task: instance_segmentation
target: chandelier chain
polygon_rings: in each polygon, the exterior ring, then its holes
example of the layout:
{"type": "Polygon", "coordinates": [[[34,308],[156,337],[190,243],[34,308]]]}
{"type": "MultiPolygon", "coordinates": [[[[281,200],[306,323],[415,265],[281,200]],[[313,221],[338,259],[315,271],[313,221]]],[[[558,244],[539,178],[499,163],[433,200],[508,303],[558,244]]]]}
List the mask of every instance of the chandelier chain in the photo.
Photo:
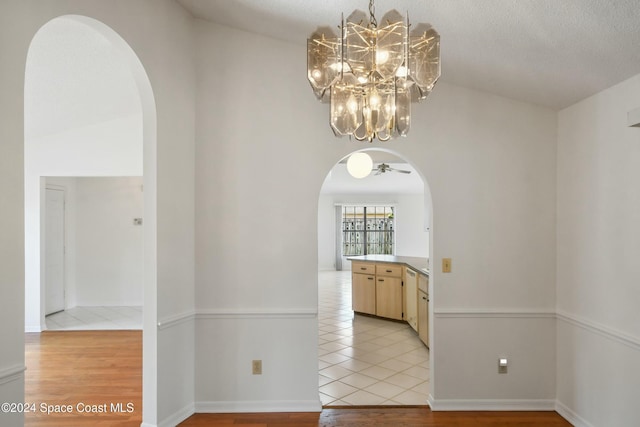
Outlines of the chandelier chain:
{"type": "Polygon", "coordinates": [[[369,3],[370,23],[373,28],[377,28],[377,21],[375,17],[375,9],[374,0],[370,0],[369,3]]]}

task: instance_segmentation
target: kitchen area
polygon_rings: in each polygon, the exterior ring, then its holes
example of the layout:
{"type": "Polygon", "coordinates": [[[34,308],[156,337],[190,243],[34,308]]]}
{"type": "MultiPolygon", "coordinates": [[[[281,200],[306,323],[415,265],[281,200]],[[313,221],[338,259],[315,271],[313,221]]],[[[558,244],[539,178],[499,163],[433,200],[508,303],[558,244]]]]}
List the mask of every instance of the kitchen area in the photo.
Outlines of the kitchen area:
{"type": "Polygon", "coordinates": [[[352,307],[354,312],[399,321],[407,322],[418,335],[425,346],[429,347],[429,296],[428,285],[429,281],[428,258],[382,255],[364,255],[350,257],[352,272],[352,307]]]}

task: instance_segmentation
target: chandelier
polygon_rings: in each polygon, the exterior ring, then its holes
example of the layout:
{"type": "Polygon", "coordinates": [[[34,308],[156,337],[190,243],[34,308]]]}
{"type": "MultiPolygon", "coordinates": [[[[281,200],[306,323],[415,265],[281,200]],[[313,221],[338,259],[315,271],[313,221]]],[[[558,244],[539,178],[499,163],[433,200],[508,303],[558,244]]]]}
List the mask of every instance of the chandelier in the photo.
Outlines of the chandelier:
{"type": "Polygon", "coordinates": [[[380,27],[375,17],[374,1],[370,0],[368,21],[365,13],[356,9],[339,27],[340,37],[327,27],[319,27],[307,40],[307,51],[308,79],[317,98],[324,102],[330,102],[330,124],[335,136],[352,136],[359,141],[387,140],[399,136],[407,136],[410,126],[411,102],[424,100],[433,88],[440,75],[440,35],[428,24],[418,24],[410,31],[408,16],[406,20],[394,9],[384,14],[380,27]]]}

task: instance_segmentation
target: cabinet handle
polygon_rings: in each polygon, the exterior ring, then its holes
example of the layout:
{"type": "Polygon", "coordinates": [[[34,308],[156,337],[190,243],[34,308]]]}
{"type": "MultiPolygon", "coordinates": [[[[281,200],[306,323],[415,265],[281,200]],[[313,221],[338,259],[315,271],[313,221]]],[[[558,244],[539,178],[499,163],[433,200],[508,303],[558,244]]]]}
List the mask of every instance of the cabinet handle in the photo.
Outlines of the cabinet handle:
{"type": "Polygon", "coordinates": [[[360,269],[364,271],[365,270],[367,270],[367,268],[365,267],[360,267],[360,269]]]}
{"type": "Polygon", "coordinates": [[[378,281],[383,282],[384,282],[384,279],[378,279],[378,281]]]}
{"type": "Polygon", "coordinates": [[[393,271],[391,270],[386,270],[387,273],[391,273],[393,271]]]}
{"type": "Polygon", "coordinates": [[[426,297],[422,297],[423,300],[427,300],[427,298],[426,297]]]}
{"type": "Polygon", "coordinates": [[[370,280],[374,280],[373,277],[369,277],[366,279],[370,280]]]}

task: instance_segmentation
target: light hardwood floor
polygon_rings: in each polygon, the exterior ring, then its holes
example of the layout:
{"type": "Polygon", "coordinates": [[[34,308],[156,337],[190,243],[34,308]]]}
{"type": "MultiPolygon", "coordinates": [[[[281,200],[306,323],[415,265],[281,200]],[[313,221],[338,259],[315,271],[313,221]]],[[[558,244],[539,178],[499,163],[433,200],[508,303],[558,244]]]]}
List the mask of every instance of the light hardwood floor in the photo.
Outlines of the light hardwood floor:
{"type": "Polygon", "coordinates": [[[25,402],[36,404],[35,412],[25,413],[25,426],[101,426],[140,426],[142,419],[142,331],[122,330],[118,331],[51,331],[25,334],[25,402]],[[42,410],[41,404],[58,405],[54,410],[66,409],[71,405],[71,413],[47,413],[42,410]],[[121,412],[112,412],[111,403],[123,403],[121,412]],[[88,413],[80,411],[105,408],[106,413],[88,413]],[[134,412],[127,412],[130,407],[134,412]]]}
{"type": "MultiPolygon", "coordinates": [[[[55,414],[47,415],[39,411],[25,415],[25,426],[105,427],[126,426],[141,426],[142,331],[55,331],[38,334],[25,334],[26,358],[25,402],[58,405],[72,405],[72,414],[55,414]],[[106,403],[108,413],[96,414],[84,414],[77,411],[78,403],[100,407],[106,403]],[[126,403],[132,403],[134,411],[130,413],[111,413],[111,403],[122,403],[126,412],[126,403]]],[[[426,407],[413,407],[359,408],[325,409],[320,413],[218,414],[195,414],[180,425],[184,427],[211,426],[277,427],[380,426],[384,427],[411,426],[433,427],[437,426],[480,427],[484,426],[555,427],[566,427],[571,425],[554,412],[432,412],[426,407]]]]}

